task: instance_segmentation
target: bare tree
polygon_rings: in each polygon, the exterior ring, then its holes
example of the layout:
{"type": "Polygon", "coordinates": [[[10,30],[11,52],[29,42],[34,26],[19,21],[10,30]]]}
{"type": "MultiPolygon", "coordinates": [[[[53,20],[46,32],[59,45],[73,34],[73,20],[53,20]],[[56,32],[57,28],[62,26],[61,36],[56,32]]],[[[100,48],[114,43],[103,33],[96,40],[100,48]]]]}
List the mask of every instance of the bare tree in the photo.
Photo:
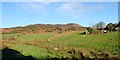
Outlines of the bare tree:
{"type": "Polygon", "coordinates": [[[96,27],[98,29],[103,30],[101,29],[105,28],[106,24],[102,21],[101,21],[97,23],[93,26],[96,27]]]}

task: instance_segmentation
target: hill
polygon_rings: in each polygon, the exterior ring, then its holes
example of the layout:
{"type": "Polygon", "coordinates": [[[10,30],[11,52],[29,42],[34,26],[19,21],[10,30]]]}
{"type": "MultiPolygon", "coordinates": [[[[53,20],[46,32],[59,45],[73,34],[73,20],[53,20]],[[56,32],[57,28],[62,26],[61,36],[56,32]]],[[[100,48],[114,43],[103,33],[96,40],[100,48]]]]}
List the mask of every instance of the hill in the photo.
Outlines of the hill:
{"type": "Polygon", "coordinates": [[[19,27],[7,28],[3,28],[2,33],[24,33],[25,34],[30,33],[34,33],[47,32],[56,32],[54,31],[60,32],[71,31],[82,30],[85,28],[79,25],[80,24],[73,23],[69,23],[67,24],[40,24],[28,25],[23,27],[19,27]]]}
{"type": "MultiPolygon", "coordinates": [[[[70,24],[39,24],[29,25],[22,27],[4,28],[3,28],[2,41],[2,46],[3,50],[7,48],[18,51],[24,56],[31,56],[35,58],[68,58],[79,59],[85,59],[89,58],[92,59],[97,58],[110,60],[112,59],[117,60],[119,55],[118,53],[120,50],[119,48],[118,50],[118,31],[114,31],[106,33],[94,34],[81,34],[81,32],[85,31],[85,28],[77,24],[73,23],[68,23],[70,24]]],[[[4,56],[7,58],[9,58],[9,53],[10,55],[12,54],[8,51],[7,50],[7,55],[4,56]]],[[[16,56],[12,56],[15,58],[16,58],[16,56]]]]}

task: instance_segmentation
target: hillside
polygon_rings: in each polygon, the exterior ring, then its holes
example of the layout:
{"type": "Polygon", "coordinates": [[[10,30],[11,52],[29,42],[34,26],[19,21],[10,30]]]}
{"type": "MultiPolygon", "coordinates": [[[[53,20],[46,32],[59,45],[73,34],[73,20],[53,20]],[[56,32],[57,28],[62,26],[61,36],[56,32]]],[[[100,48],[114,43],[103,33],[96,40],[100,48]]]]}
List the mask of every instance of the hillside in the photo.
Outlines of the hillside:
{"type": "Polygon", "coordinates": [[[30,33],[34,33],[47,32],[56,32],[54,31],[60,32],[71,31],[84,30],[84,27],[80,26],[79,24],[73,23],[70,23],[66,24],[40,24],[28,25],[23,27],[19,27],[7,28],[3,28],[2,33],[24,33],[25,34],[30,33]]]}
{"type": "Polygon", "coordinates": [[[120,51],[118,48],[118,32],[114,32],[110,33],[102,34],[84,35],[86,36],[82,35],[79,35],[80,31],[75,31],[71,32],[67,32],[59,34],[55,32],[48,33],[34,34],[24,34],[26,35],[20,34],[4,34],[2,35],[3,39],[7,39],[5,40],[1,40],[4,42],[2,43],[4,48],[6,47],[10,47],[8,48],[13,49],[20,52],[21,53],[26,56],[30,56],[29,55],[34,57],[35,58],[45,58],[43,59],[48,58],[74,58],[72,57],[77,58],[104,58],[106,59],[111,58],[109,59],[113,58],[117,59],[118,57],[118,51],[120,51]],[[15,37],[15,40],[9,40],[10,37],[15,37]],[[31,53],[32,52],[34,53],[31,53]]]}
{"type": "Polygon", "coordinates": [[[73,23],[68,23],[70,24],[39,24],[29,25],[22,27],[4,28],[3,27],[2,33],[4,33],[0,36],[2,36],[2,50],[4,50],[8,53],[5,53],[4,51],[3,56],[6,58],[12,57],[13,58],[20,57],[20,59],[22,54],[22,58],[23,57],[28,57],[33,59],[33,58],[37,59],[42,58],[44,59],[49,58],[71,58],[69,59],[73,58],[73,60],[76,59],[96,59],[98,58],[103,59],[109,59],[107,60],[116,59],[114,60],[119,59],[118,57],[118,53],[120,50],[119,48],[118,50],[118,31],[114,31],[105,33],[91,34],[84,34],[83,32],[87,31],[86,30],[85,28],[77,24],[73,23]],[[11,54],[9,51],[10,50],[18,51],[20,53],[16,55],[18,55],[21,54],[20,56],[11,56],[11,54]],[[82,32],[83,34],[80,33],[82,32]],[[8,50],[7,52],[6,49],[8,50]]]}

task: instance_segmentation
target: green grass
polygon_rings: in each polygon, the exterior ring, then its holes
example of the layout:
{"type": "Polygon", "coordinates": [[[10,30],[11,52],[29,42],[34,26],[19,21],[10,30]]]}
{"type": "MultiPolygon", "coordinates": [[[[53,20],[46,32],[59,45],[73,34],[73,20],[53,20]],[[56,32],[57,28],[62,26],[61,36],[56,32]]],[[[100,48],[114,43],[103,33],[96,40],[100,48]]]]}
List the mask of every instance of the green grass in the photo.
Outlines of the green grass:
{"type": "MultiPolygon", "coordinates": [[[[79,32],[75,32],[75,33],[63,35],[50,41],[49,43],[44,43],[43,46],[51,46],[62,45],[63,47],[72,48],[79,48],[84,49],[89,51],[90,50],[96,50],[94,51],[98,50],[105,51],[109,52],[113,54],[116,53],[114,54],[118,54],[118,51],[120,51],[120,49],[118,49],[118,32],[114,32],[103,34],[99,34],[87,35],[83,37],[83,35],[80,35],[79,32]]],[[[37,58],[44,57],[56,57],[65,56],[63,57],[67,56],[65,55],[64,51],[62,51],[63,54],[59,53],[59,55],[57,52],[53,52],[51,53],[47,51],[47,49],[40,48],[36,46],[37,47],[33,46],[25,45],[16,44],[18,45],[14,44],[16,45],[12,44],[9,44],[9,46],[10,48],[15,49],[19,51],[23,50],[23,52],[20,52],[23,54],[27,56],[28,55],[32,55],[32,56],[37,58]]],[[[44,40],[49,38],[55,35],[57,33],[52,33],[54,34],[32,34],[22,35],[18,36],[18,34],[5,34],[4,33],[3,38],[7,38],[11,36],[15,36],[17,40],[25,41],[40,40],[44,40]]]]}
{"type": "Polygon", "coordinates": [[[36,58],[44,58],[49,55],[53,55],[49,53],[49,51],[48,53],[46,49],[43,49],[38,47],[26,45],[14,44],[16,45],[12,44],[8,44],[9,48],[14,49],[22,53],[23,55],[28,56],[30,55],[36,58]]]}
{"type": "Polygon", "coordinates": [[[16,40],[21,41],[29,41],[38,40],[47,39],[53,36],[54,34],[55,36],[55,33],[49,34],[51,33],[47,34],[42,34],[44,33],[40,34],[25,34],[27,35],[19,34],[3,34],[2,37],[3,39],[7,39],[13,36],[14,38],[15,36],[16,40]]]}
{"type": "Polygon", "coordinates": [[[2,39],[6,39],[12,36],[17,37],[19,35],[21,35],[17,33],[15,34],[2,34],[2,39]]]}
{"type": "Polygon", "coordinates": [[[33,34],[29,35],[22,35],[16,39],[20,40],[25,41],[38,40],[47,39],[53,36],[55,34],[33,34]]]}
{"type": "Polygon", "coordinates": [[[20,52],[22,55],[27,56],[33,56],[35,58],[56,58],[54,57],[60,58],[61,56],[66,57],[66,54],[62,54],[54,51],[51,51],[51,54],[47,49],[34,46],[27,45],[13,44],[7,44],[7,46],[11,49],[13,49],[20,52]]]}
{"type": "Polygon", "coordinates": [[[60,45],[62,45],[68,47],[74,47],[72,48],[77,47],[90,50],[91,49],[103,50],[110,51],[118,50],[118,32],[115,32],[103,34],[88,35],[87,34],[84,38],[83,35],[79,35],[78,33],[79,32],[68,35],[65,35],[58,38],[54,40],[51,40],[49,44],[50,45],[57,45],[55,44],[60,45]]]}

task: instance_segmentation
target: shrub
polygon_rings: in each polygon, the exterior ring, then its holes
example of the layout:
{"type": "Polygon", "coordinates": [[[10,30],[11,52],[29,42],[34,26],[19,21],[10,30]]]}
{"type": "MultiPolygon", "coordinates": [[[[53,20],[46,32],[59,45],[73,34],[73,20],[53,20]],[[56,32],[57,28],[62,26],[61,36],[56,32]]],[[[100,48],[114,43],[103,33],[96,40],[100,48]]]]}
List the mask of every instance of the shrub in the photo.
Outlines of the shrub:
{"type": "Polygon", "coordinates": [[[91,34],[96,34],[100,33],[99,30],[92,28],[88,27],[86,28],[90,35],[91,34]]]}
{"type": "Polygon", "coordinates": [[[92,34],[93,33],[93,29],[89,27],[86,28],[89,33],[92,34]]]}
{"type": "Polygon", "coordinates": [[[79,35],[85,35],[87,33],[84,31],[79,33],[81,34],[79,35]]]}
{"type": "Polygon", "coordinates": [[[58,34],[64,33],[63,32],[63,31],[59,31],[58,34]]]}

